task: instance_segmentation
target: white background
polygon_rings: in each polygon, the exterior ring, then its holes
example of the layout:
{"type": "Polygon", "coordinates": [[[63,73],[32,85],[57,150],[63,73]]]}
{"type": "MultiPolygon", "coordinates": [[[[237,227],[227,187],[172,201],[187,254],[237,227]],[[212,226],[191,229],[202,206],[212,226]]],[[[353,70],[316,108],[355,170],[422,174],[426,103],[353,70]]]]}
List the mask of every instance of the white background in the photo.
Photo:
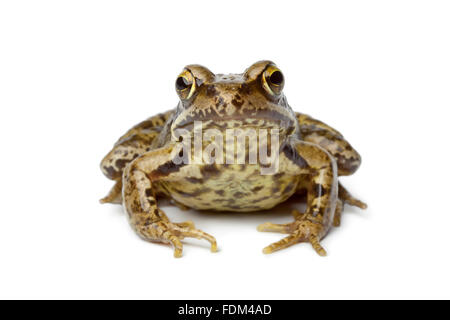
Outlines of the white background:
{"type": "Polygon", "coordinates": [[[299,299],[308,298],[450,298],[449,178],[450,38],[450,4],[446,1],[221,1],[2,1],[0,5],[0,131],[1,135],[0,298],[211,298],[299,299]],[[205,241],[185,240],[184,258],[174,260],[171,247],[144,242],[133,233],[120,206],[100,205],[98,201],[112,185],[99,171],[99,162],[122,132],[149,116],[176,106],[174,80],[185,64],[200,63],[219,73],[240,72],[259,59],[274,60],[286,76],[285,94],[293,108],[329,123],[341,131],[363,156],[363,165],[355,175],[341,180],[353,193],[370,204],[367,211],[347,207],[340,228],[334,229],[322,242],[329,254],[325,259],[318,256],[309,245],[301,244],[271,255],[262,255],[261,248],[281,238],[279,234],[258,233],[255,226],[265,221],[292,221],[289,214],[276,209],[264,214],[208,214],[165,208],[174,221],[194,220],[198,227],[216,236],[221,252],[211,254],[205,241]]]}

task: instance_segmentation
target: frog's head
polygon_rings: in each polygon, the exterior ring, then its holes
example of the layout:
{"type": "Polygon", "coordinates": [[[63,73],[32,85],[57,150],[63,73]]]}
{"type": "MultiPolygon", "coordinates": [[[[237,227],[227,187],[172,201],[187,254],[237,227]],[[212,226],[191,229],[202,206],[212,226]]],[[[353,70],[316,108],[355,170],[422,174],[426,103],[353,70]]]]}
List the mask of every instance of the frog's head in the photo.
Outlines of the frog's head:
{"type": "Polygon", "coordinates": [[[262,129],[277,128],[284,138],[297,132],[297,123],[294,112],[289,106],[283,93],[284,77],[280,69],[272,61],[260,61],[247,68],[243,74],[215,74],[205,67],[198,65],[187,65],[176,79],[175,87],[180,100],[171,127],[172,133],[178,129],[192,130],[195,121],[201,122],[205,128],[216,128],[220,130],[228,128],[249,128],[262,129]]]}

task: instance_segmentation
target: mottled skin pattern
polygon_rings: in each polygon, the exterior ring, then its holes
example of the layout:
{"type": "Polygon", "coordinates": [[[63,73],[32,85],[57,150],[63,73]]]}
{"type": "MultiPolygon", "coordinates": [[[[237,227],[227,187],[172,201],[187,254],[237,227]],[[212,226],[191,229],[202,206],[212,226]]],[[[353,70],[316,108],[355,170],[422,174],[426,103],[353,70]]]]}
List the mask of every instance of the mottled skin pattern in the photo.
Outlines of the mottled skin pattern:
{"type": "MultiPolygon", "coordinates": [[[[147,240],[168,243],[173,246],[175,258],[182,255],[182,238],[193,237],[210,241],[212,252],[217,250],[216,240],[210,235],[196,228],[192,222],[172,223],[158,206],[158,198],[169,197],[177,206],[202,210],[237,211],[253,211],[270,209],[296,194],[307,194],[307,210],[303,213],[293,211],[294,222],[286,224],[263,223],[257,230],[288,234],[285,238],[264,248],[263,253],[270,253],[300,242],[309,242],[320,256],[327,254],[319,242],[332,227],[339,225],[344,203],[364,208],[365,204],[351,196],[338,181],[338,176],[354,174],[361,162],[360,156],[338,131],[307,115],[293,112],[282,91],[284,80],[280,70],[271,61],[260,61],[248,68],[243,74],[217,75],[200,65],[188,65],[177,79],[176,88],[180,101],[176,109],[155,116],[135,126],[119,139],[112,150],[102,161],[101,168],[105,175],[116,182],[109,194],[100,201],[104,203],[123,203],[132,226],[141,237],[147,240]],[[279,169],[274,175],[260,175],[261,164],[194,164],[190,159],[180,164],[175,164],[173,154],[178,138],[174,133],[176,129],[183,128],[193,132],[193,121],[202,121],[205,130],[213,128],[223,132],[228,128],[255,129],[265,129],[276,128],[280,130],[279,169]]],[[[251,146],[244,146],[236,149],[238,154],[243,152],[247,157],[251,146]]]]}

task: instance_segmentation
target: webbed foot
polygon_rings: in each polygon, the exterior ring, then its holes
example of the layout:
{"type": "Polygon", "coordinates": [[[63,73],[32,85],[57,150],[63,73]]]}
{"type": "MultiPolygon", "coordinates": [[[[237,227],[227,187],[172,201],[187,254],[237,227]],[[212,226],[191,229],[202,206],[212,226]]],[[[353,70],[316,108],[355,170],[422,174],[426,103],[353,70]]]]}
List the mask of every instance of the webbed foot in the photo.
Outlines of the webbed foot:
{"type": "Polygon", "coordinates": [[[118,180],[109,192],[108,195],[101,199],[100,198],[100,203],[103,204],[108,203],[117,204],[121,204],[122,202],[122,180],[118,180]]]}
{"type": "Polygon", "coordinates": [[[312,217],[294,210],[292,213],[295,219],[295,221],[291,223],[282,224],[266,223],[262,224],[257,227],[257,230],[263,232],[277,232],[289,235],[281,240],[268,246],[263,249],[263,253],[268,254],[291,246],[297,243],[304,242],[309,242],[317,253],[321,256],[326,256],[326,251],[320,244],[320,236],[323,232],[323,227],[319,221],[314,221],[314,217],[312,217]]]}
{"type": "Polygon", "coordinates": [[[338,198],[342,200],[343,204],[347,204],[358,207],[361,209],[365,209],[367,208],[367,204],[353,197],[346,189],[341,183],[339,183],[338,190],[338,198]]]}
{"type": "Polygon", "coordinates": [[[211,252],[217,252],[217,243],[214,237],[196,228],[192,221],[188,221],[180,223],[174,223],[166,221],[161,221],[155,222],[147,226],[139,226],[138,233],[144,238],[150,240],[157,240],[171,244],[174,249],[174,257],[178,258],[182,256],[183,246],[181,240],[188,237],[207,240],[211,245],[211,252]]]}

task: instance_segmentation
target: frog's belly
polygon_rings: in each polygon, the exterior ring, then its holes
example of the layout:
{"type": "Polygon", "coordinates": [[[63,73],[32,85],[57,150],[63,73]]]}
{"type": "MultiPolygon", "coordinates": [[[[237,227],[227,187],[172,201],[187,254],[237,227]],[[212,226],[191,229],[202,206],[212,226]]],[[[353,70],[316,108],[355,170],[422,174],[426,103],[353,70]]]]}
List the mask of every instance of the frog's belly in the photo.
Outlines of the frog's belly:
{"type": "Polygon", "coordinates": [[[253,211],[269,209],[286,200],[295,192],[299,180],[298,176],[285,175],[281,174],[269,175],[261,175],[260,169],[258,165],[238,165],[218,166],[216,165],[201,171],[204,173],[201,178],[192,178],[188,177],[175,181],[168,181],[160,182],[163,189],[176,201],[191,208],[202,210],[231,211],[253,211]]]}

